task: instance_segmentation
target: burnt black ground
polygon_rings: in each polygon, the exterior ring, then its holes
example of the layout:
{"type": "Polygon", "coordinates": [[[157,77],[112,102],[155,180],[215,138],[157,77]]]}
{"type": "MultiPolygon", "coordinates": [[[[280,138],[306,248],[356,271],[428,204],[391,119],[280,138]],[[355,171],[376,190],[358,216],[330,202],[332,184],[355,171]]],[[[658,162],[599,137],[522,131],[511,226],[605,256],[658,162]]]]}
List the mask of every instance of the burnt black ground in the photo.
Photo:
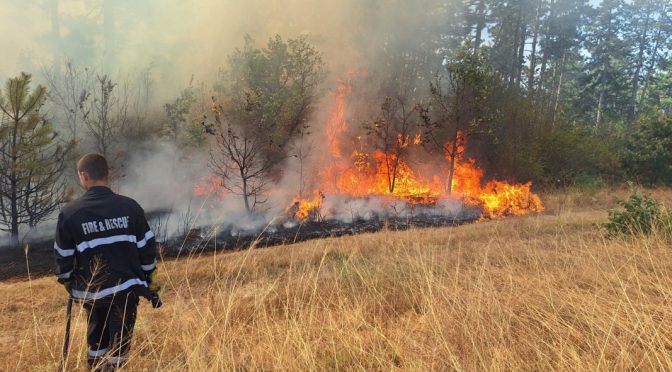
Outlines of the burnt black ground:
{"type": "Polygon", "coordinates": [[[420,228],[454,226],[475,221],[479,217],[469,216],[457,216],[457,217],[423,215],[405,218],[375,218],[367,220],[358,220],[351,222],[343,222],[334,220],[299,222],[293,221],[288,225],[271,225],[260,231],[243,231],[226,227],[205,227],[192,232],[191,236],[178,238],[168,241],[164,248],[164,255],[169,256],[179,256],[186,252],[209,251],[214,249],[233,250],[250,247],[253,243],[255,248],[263,248],[286,244],[290,244],[308,240],[376,232],[384,229],[395,230],[405,230],[411,228],[420,228]]]}
{"type": "Polygon", "coordinates": [[[0,251],[0,281],[13,280],[23,280],[28,278],[29,268],[31,277],[35,278],[47,275],[51,273],[53,269],[53,240],[46,240],[29,244],[28,255],[25,254],[23,246],[19,247],[3,247],[0,251]]]}
{"type": "MultiPolygon", "coordinates": [[[[455,226],[476,221],[481,213],[470,212],[455,216],[420,215],[409,217],[394,217],[363,219],[347,222],[334,220],[301,222],[295,221],[286,221],[282,224],[268,226],[261,231],[242,231],[233,227],[211,226],[193,230],[189,235],[170,239],[162,243],[160,251],[163,259],[174,259],[184,256],[225,250],[233,251],[247,248],[254,244],[254,248],[264,248],[316,239],[376,232],[384,229],[393,230],[405,230],[411,228],[421,228],[455,226]]],[[[27,256],[22,248],[3,248],[0,252],[0,281],[15,281],[27,279],[30,273],[31,279],[53,274],[53,239],[30,243],[27,256]]]]}

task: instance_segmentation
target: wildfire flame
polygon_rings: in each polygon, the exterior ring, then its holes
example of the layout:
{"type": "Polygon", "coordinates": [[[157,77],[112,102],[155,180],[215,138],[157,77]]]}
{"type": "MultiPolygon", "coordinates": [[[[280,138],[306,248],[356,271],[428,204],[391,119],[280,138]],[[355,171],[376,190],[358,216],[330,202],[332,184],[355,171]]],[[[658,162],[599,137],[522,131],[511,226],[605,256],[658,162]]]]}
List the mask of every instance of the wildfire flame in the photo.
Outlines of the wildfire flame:
{"type": "Polygon", "coordinates": [[[503,182],[493,181],[485,186],[479,195],[480,203],[477,203],[483,208],[486,215],[491,218],[496,218],[508,215],[524,215],[533,212],[539,212],[543,211],[543,206],[539,196],[531,192],[531,183],[519,185],[513,185],[503,182]]]}
{"type": "Polygon", "coordinates": [[[202,177],[197,180],[193,188],[193,195],[201,197],[215,196],[222,197],[226,195],[225,191],[222,184],[222,180],[218,177],[214,175],[211,175],[207,177],[202,177]]]}
{"type": "MultiPolygon", "coordinates": [[[[439,199],[446,198],[461,199],[465,204],[480,207],[485,218],[497,218],[510,215],[520,215],[543,211],[543,205],[539,197],[531,191],[532,183],[516,184],[494,180],[483,185],[483,172],[474,159],[464,158],[465,139],[459,132],[455,143],[448,143],[443,147],[446,151],[445,163],[438,167],[438,172],[430,177],[423,177],[403,158],[378,150],[367,152],[360,148],[361,137],[356,137],[351,146],[352,150],[347,150],[346,98],[352,92],[348,82],[342,80],[333,94],[334,105],[326,127],[326,135],[329,147],[330,161],[319,173],[319,188],[330,194],[356,197],[383,196],[397,198],[413,204],[435,204],[439,199]],[[453,160],[451,187],[447,187],[450,171],[451,160],[453,160]],[[396,168],[396,177],[389,177],[393,172],[392,166],[396,168]],[[350,157],[343,156],[349,152],[350,157]]],[[[323,200],[323,194],[318,192],[322,197],[305,200],[298,197],[293,200],[292,205],[298,205],[298,210],[292,216],[302,221],[309,217],[310,211],[320,207],[323,200]]],[[[403,136],[398,133],[397,140],[402,148],[422,145],[421,134],[403,136]]]]}
{"type": "Polygon", "coordinates": [[[293,218],[303,221],[311,219],[316,220],[321,220],[321,209],[325,196],[321,191],[315,190],[313,199],[302,199],[298,194],[294,199],[290,205],[286,210],[287,215],[293,218]]]}
{"type": "MultiPolygon", "coordinates": [[[[464,197],[465,203],[481,207],[486,218],[497,218],[510,215],[518,216],[534,212],[541,212],[544,208],[539,196],[531,192],[532,182],[521,184],[513,184],[503,181],[492,180],[482,187],[483,171],[478,167],[474,159],[463,159],[465,142],[462,133],[458,132],[456,157],[451,190],[453,195],[464,197]]],[[[451,157],[450,152],[446,150],[446,160],[450,161],[451,157]]],[[[451,142],[443,148],[448,149],[452,147],[451,142]]]]}
{"type": "MultiPolygon", "coordinates": [[[[498,218],[510,215],[514,216],[543,211],[543,206],[539,197],[531,191],[532,183],[518,184],[495,180],[483,183],[484,173],[475,160],[465,157],[465,137],[458,131],[455,141],[446,143],[443,148],[445,156],[437,161],[428,173],[428,164],[415,164],[404,155],[423,144],[422,134],[396,134],[396,146],[401,152],[387,152],[367,146],[366,137],[350,130],[347,124],[346,98],[353,92],[349,80],[342,80],[332,93],[333,107],[326,124],[324,136],[328,152],[326,162],[313,174],[317,177],[311,181],[315,189],[311,196],[297,195],[285,210],[285,214],[290,218],[298,220],[321,220],[325,195],[356,197],[382,197],[400,200],[413,205],[434,205],[444,199],[461,200],[464,204],[480,208],[484,218],[498,218]]],[[[193,193],[198,196],[226,196],[219,177],[211,176],[198,180],[193,193]]]]}
{"type": "Polygon", "coordinates": [[[336,185],[339,194],[361,197],[365,196],[384,195],[392,196],[411,201],[416,198],[431,199],[436,200],[441,194],[441,185],[437,177],[432,180],[424,180],[415,174],[412,168],[402,159],[397,159],[394,155],[386,154],[382,151],[378,150],[368,154],[356,152],[351,155],[354,167],[345,169],[337,178],[336,185]],[[387,176],[390,166],[396,162],[396,176],[394,182],[394,189],[390,191],[390,181],[387,176]]]}

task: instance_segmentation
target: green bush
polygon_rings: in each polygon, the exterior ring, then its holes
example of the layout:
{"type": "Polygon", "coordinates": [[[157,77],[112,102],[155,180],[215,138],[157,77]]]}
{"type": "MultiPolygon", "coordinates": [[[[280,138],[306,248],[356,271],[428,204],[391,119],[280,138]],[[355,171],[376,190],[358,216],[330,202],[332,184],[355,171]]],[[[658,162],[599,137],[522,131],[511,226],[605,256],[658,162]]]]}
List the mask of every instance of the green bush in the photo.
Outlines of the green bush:
{"type": "Polygon", "coordinates": [[[574,128],[560,128],[543,136],[540,143],[541,151],[539,160],[543,166],[544,179],[547,183],[551,182],[557,186],[566,186],[575,185],[580,186],[584,183],[597,183],[602,174],[612,173],[613,163],[615,163],[614,156],[610,148],[610,139],[596,136],[585,130],[574,128]]]}
{"type": "Polygon", "coordinates": [[[609,210],[609,222],[604,225],[609,236],[636,235],[642,234],[648,235],[657,230],[669,231],[672,226],[672,217],[662,204],[650,195],[641,193],[633,189],[629,199],[624,201],[619,201],[620,208],[609,210]]]}
{"type": "Polygon", "coordinates": [[[651,185],[672,185],[672,116],[645,118],[639,121],[634,134],[627,139],[621,159],[622,166],[629,176],[638,181],[651,185]]]}

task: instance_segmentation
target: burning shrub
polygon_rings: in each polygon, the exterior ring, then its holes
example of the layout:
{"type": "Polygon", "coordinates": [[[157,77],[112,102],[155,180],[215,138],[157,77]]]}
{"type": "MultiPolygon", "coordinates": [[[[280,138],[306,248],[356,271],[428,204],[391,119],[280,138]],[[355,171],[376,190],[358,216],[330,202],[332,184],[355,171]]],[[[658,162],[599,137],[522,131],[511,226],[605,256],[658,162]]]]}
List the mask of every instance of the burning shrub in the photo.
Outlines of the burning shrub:
{"type": "Polygon", "coordinates": [[[613,209],[609,211],[609,222],[603,225],[606,229],[609,236],[638,235],[648,235],[655,231],[672,232],[672,216],[668,210],[658,201],[648,194],[642,194],[633,188],[629,200],[619,201],[619,205],[624,209],[613,209]]]}
{"type": "Polygon", "coordinates": [[[291,218],[302,221],[308,220],[321,221],[323,217],[321,211],[325,195],[320,191],[316,189],[314,198],[310,200],[303,200],[298,194],[286,210],[287,215],[291,218]]]}

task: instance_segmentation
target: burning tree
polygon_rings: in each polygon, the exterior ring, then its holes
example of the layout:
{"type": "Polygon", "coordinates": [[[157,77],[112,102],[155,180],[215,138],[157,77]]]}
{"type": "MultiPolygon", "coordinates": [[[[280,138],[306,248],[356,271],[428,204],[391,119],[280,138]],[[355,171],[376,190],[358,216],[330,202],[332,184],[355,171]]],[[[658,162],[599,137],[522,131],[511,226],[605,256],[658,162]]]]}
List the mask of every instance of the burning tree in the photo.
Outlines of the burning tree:
{"type": "MultiPolygon", "coordinates": [[[[436,205],[441,200],[461,200],[464,204],[481,208],[484,217],[496,218],[508,215],[519,215],[543,210],[543,206],[538,196],[531,191],[531,183],[519,184],[493,180],[483,183],[484,173],[474,158],[468,158],[465,151],[466,141],[459,129],[455,132],[450,132],[452,122],[435,121],[431,114],[444,118],[430,111],[430,107],[417,104],[413,106],[403,105],[407,110],[391,104],[406,103],[389,97],[382,107],[380,118],[368,126],[371,134],[375,136],[377,145],[375,149],[361,145],[359,136],[353,137],[357,132],[348,127],[345,116],[347,99],[352,90],[348,80],[344,78],[332,94],[334,100],[325,131],[330,156],[327,163],[318,173],[320,180],[316,186],[317,196],[322,191],[327,195],[338,195],[352,197],[384,196],[388,200],[400,200],[412,205],[436,205]],[[432,144],[416,133],[417,129],[430,130],[430,141],[436,141],[439,156],[423,157],[424,164],[408,162],[411,156],[413,147],[423,143],[432,144]],[[451,187],[446,186],[445,175],[451,173],[451,187]],[[457,156],[444,156],[444,149],[450,150],[457,156]],[[392,180],[394,188],[390,188],[392,180]]],[[[312,210],[319,211],[323,198],[296,198],[287,210],[295,219],[308,220],[312,210]]],[[[452,101],[445,100],[446,106],[452,101]]]]}
{"type": "Polygon", "coordinates": [[[266,190],[280,171],[278,166],[287,158],[291,141],[301,133],[313,108],[318,86],[324,78],[324,66],[321,54],[302,37],[284,42],[280,36],[276,36],[262,49],[254,47],[252,38],[246,37],[244,48],[235,52],[229,59],[229,70],[223,74],[222,83],[215,87],[222,99],[212,98],[212,120],[206,118],[203,124],[207,133],[214,135],[216,141],[210,149],[212,171],[221,178],[223,187],[232,193],[241,196],[246,210],[252,213],[258,204],[264,203],[266,190]]]}
{"type": "Polygon", "coordinates": [[[39,85],[31,94],[30,89],[31,75],[23,74],[19,77],[8,80],[4,94],[0,94],[0,109],[2,116],[0,131],[0,215],[1,229],[10,232],[13,245],[17,245],[20,225],[24,224],[33,227],[46,218],[59,207],[66,196],[66,188],[61,176],[65,167],[65,159],[71,152],[74,142],[62,145],[55,141],[56,135],[39,111],[46,97],[46,89],[39,85]]]}
{"type": "Polygon", "coordinates": [[[457,160],[463,157],[464,141],[472,135],[481,132],[487,131],[486,125],[490,120],[486,107],[486,102],[492,90],[494,81],[493,74],[482,52],[474,52],[467,48],[462,48],[451,61],[446,59],[444,63],[445,75],[437,74],[434,82],[430,84],[431,100],[431,110],[427,107],[421,112],[424,119],[423,128],[423,140],[425,145],[431,149],[439,149],[444,153],[449,163],[446,185],[448,195],[452,192],[453,182],[457,160]]]}
{"type": "Polygon", "coordinates": [[[405,98],[398,95],[393,97],[391,96],[386,97],[381,107],[380,117],[371,124],[365,124],[365,128],[369,135],[375,136],[376,140],[376,145],[382,152],[382,156],[384,161],[389,193],[394,193],[400,163],[405,155],[410,144],[419,144],[421,140],[417,133],[420,117],[417,112],[418,106],[409,104],[405,98]]]}

